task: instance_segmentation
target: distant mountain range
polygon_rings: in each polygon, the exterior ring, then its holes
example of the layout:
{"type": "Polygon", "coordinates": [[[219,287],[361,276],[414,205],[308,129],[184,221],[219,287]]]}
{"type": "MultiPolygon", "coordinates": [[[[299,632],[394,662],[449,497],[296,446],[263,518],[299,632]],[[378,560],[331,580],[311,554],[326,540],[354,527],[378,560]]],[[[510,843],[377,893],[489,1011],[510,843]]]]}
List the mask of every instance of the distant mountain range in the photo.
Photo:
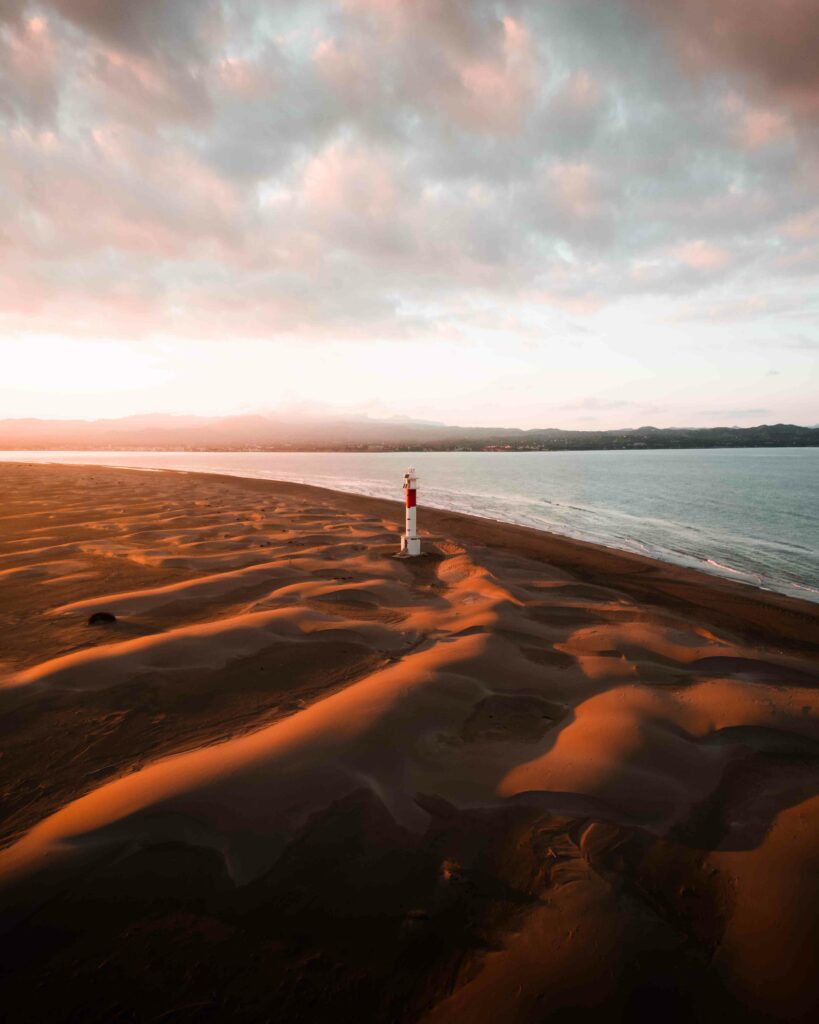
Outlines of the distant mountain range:
{"type": "Polygon", "coordinates": [[[819,447],[819,428],[780,424],[749,427],[675,428],[644,427],[599,431],[586,431],[539,428],[462,427],[400,418],[339,417],[299,418],[271,415],[246,415],[223,417],[202,417],[166,415],[145,415],[93,421],[75,420],[14,419],[0,420],[0,450],[269,450],[374,451],[407,450],[590,450],[738,447],[819,447]]]}

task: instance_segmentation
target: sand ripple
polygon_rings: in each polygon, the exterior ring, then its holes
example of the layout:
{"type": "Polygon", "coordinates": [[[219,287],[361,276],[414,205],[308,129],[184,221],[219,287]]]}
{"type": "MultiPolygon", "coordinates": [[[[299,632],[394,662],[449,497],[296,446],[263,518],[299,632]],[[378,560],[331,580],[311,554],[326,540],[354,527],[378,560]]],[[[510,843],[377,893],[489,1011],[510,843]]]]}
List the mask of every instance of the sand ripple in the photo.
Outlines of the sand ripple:
{"type": "MultiPolygon", "coordinates": [[[[726,615],[715,621],[678,597],[644,597],[644,572],[577,574],[524,551],[462,539],[457,526],[435,535],[418,561],[395,560],[400,517],[390,505],[266,482],[67,467],[4,466],[0,577],[7,599],[0,701],[14,726],[0,769],[9,812],[0,866],[5,928],[35,937],[47,899],[90,900],[91,885],[132,887],[136,919],[148,912],[160,877],[187,877],[193,903],[174,895],[191,915],[206,901],[221,927],[235,929],[261,905],[303,892],[325,910],[310,941],[326,956],[354,956],[334,945],[331,923],[352,915],[306,866],[371,900],[370,885],[392,886],[384,909],[400,949],[426,934],[427,988],[405,965],[398,971],[409,1019],[470,1020],[538,1020],[544,992],[553,1008],[591,1005],[604,996],[623,1008],[642,982],[629,962],[648,934],[680,993],[695,976],[711,1004],[749,1006],[796,1020],[819,996],[809,950],[790,942],[763,955],[749,936],[789,930],[753,896],[760,884],[793,927],[812,928],[819,854],[819,694],[815,649],[792,638],[769,644],[726,615]],[[117,615],[112,626],[86,625],[95,610],[117,615]],[[793,983],[777,983],[787,959],[793,983]]],[[[281,943],[290,942],[288,911],[277,901],[281,943]]],[[[28,952],[19,978],[43,966],[28,952]]],[[[364,973],[379,987],[377,957],[364,973]]],[[[390,1000],[370,993],[380,1014],[390,1000]]]]}

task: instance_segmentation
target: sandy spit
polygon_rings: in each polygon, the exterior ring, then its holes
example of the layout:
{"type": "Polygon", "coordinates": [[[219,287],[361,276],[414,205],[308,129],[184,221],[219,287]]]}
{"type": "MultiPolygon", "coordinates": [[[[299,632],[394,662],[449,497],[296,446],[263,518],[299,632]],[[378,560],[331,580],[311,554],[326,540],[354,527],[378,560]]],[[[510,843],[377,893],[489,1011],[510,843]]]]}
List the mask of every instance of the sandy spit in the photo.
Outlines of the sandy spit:
{"type": "Polygon", "coordinates": [[[2,720],[0,863],[0,998],[8,1021],[210,1020],[495,1022],[687,1020],[813,1021],[819,1002],[819,606],[591,544],[451,513],[423,511],[425,555],[407,562],[396,558],[401,506],[300,485],[195,474],[8,463],[0,467],[0,713],[2,720]],[[97,611],[117,621],[88,624],[97,611]]]}

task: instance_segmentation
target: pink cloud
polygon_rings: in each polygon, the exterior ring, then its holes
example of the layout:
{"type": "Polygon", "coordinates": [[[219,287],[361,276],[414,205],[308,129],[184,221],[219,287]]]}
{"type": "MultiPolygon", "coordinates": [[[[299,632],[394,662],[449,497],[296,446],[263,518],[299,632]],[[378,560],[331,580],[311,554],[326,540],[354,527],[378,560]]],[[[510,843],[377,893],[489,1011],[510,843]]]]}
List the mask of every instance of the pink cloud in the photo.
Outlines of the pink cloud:
{"type": "Polygon", "coordinates": [[[702,240],[692,240],[677,247],[672,254],[677,261],[693,269],[700,270],[717,270],[726,267],[731,261],[731,254],[725,249],[702,240]]]}
{"type": "Polygon", "coordinates": [[[752,109],[745,114],[743,125],[742,140],[748,149],[759,149],[781,140],[787,136],[789,127],[787,119],[782,115],[766,109],[752,109]]]}
{"type": "Polygon", "coordinates": [[[183,148],[167,145],[147,146],[141,136],[121,127],[102,125],[91,131],[87,142],[79,151],[70,140],[51,132],[34,134],[18,131],[8,139],[0,154],[0,180],[19,195],[28,189],[38,196],[36,231],[28,221],[11,222],[21,253],[41,248],[55,256],[61,253],[86,254],[104,248],[179,258],[208,243],[232,252],[237,246],[240,233],[240,205],[236,190],[183,148]]]}
{"type": "Polygon", "coordinates": [[[218,65],[218,74],[220,83],[225,90],[232,95],[243,100],[252,100],[261,98],[272,93],[275,87],[275,81],[272,75],[253,61],[234,57],[222,59],[218,65]]]}
{"type": "Polygon", "coordinates": [[[309,161],[303,175],[300,191],[301,202],[309,210],[318,214],[344,214],[381,222],[394,217],[399,213],[399,194],[394,173],[386,161],[373,152],[358,147],[337,143],[320,152],[309,161]]]}
{"type": "Polygon", "coordinates": [[[596,173],[590,164],[586,162],[560,163],[552,167],[549,173],[549,188],[556,196],[560,207],[576,218],[585,219],[597,215],[602,209],[602,198],[599,191],[596,173]]]}
{"type": "Polygon", "coordinates": [[[355,24],[355,31],[321,40],[312,57],[322,77],[353,107],[370,109],[380,101],[391,106],[406,103],[449,120],[458,127],[471,132],[507,135],[519,130],[531,108],[542,78],[530,32],[521,20],[510,15],[498,17],[470,4],[441,0],[346,0],[342,7],[355,24]]]}
{"type": "MultiPolygon", "coordinates": [[[[43,0],[0,28],[0,102],[17,90],[0,135],[0,236],[9,309],[20,303],[66,331],[90,324],[171,326],[176,330],[277,332],[280,326],[350,319],[346,295],[355,293],[363,322],[382,324],[382,307],[420,308],[455,288],[507,302],[510,287],[543,287],[540,300],[581,315],[621,296],[702,289],[724,268],[750,268],[763,275],[776,254],[767,242],[777,228],[783,243],[815,238],[816,174],[807,168],[806,145],[771,146],[791,139],[796,116],[772,89],[751,94],[734,75],[723,121],[691,107],[691,93],[668,72],[666,50],[632,61],[649,34],[624,21],[621,39],[603,38],[594,4],[491,3],[468,0],[341,0],[291,20],[285,4],[248,3],[246,20],[228,18],[226,40],[208,31],[211,0],[43,0]],[[13,40],[16,58],[4,61],[3,41],[13,40]],[[9,268],[16,268],[21,286],[14,291],[9,268]]],[[[690,60],[695,29],[707,23],[699,0],[680,0],[680,23],[672,20],[671,3],[650,5],[690,60]]],[[[714,50],[700,49],[700,68],[735,71],[741,66],[714,42],[714,50]]],[[[795,263],[806,267],[812,255],[791,244],[795,263]]],[[[716,2],[723,20],[737,5],[716,2]]]]}
{"type": "Polygon", "coordinates": [[[213,111],[207,77],[184,66],[154,60],[149,56],[102,48],[98,50],[88,68],[90,91],[99,107],[136,125],[151,127],[166,122],[203,121],[213,111]]]}
{"type": "Polygon", "coordinates": [[[780,111],[776,111],[769,108],[750,105],[736,92],[727,95],[722,102],[722,107],[733,125],[734,134],[744,148],[751,151],[761,149],[787,139],[792,134],[792,127],[789,119],[780,111]]]}
{"type": "Polygon", "coordinates": [[[588,316],[598,312],[607,305],[609,301],[607,297],[589,292],[574,293],[570,291],[562,291],[558,288],[551,289],[543,288],[526,290],[521,296],[527,301],[537,305],[542,305],[557,309],[572,316],[588,316]]]}
{"type": "Polygon", "coordinates": [[[486,33],[479,10],[473,9],[472,4],[463,0],[342,0],[342,7],[357,19],[369,19],[382,32],[386,29],[393,41],[411,39],[419,36],[431,41],[444,50],[455,52],[475,51],[486,33]]]}
{"type": "Polygon", "coordinates": [[[466,121],[476,126],[497,130],[514,130],[520,126],[528,110],[535,90],[536,68],[532,55],[529,34],[521,23],[510,17],[502,19],[503,41],[500,55],[491,59],[467,60],[458,66],[458,74],[465,93],[463,102],[454,101],[466,121]]]}
{"type": "Polygon", "coordinates": [[[6,107],[41,124],[52,121],[58,99],[59,59],[58,47],[47,19],[38,17],[21,18],[0,35],[0,114],[6,107]]]}
{"type": "Polygon", "coordinates": [[[584,68],[571,74],[558,93],[555,101],[558,106],[576,113],[585,113],[596,109],[602,101],[603,91],[598,81],[584,68]]]}
{"type": "Polygon", "coordinates": [[[791,218],[783,225],[782,232],[791,239],[804,240],[811,240],[819,237],[819,206],[791,218]]]}
{"type": "Polygon", "coordinates": [[[819,116],[819,19],[815,0],[678,0],[661,4],[653,0],[629,0],[644,16],[660,25],[670,33],[678,52],[689,67],[703,69],[733,69],[754,83],[758,91],[772,102],[783,103],[798,115],[813,119],[819,116]]]}
{"type": "Polygon", "coordinates": [[[345,46],[340,44],[335,38],[330,37],[320,41],[312,56],[319,76],[335,95],[344,97],[349,105],[358,109],[368,109],[378,98],[381,87],[378,79],[379,73],[378,64],[369,57],[366,47],[360,41],[350,42],[345,46]]]}
{"type": "Polygon", "coordinates": [[[342,48],[334,37],[328,37],[317,44],[313,54],[313,58],[320,73],[327,79],[328,83],[343,89],[348,92],[359,82],[364,79],[367,70],[356,58],[355,52],[350,48],[342,48]]]}

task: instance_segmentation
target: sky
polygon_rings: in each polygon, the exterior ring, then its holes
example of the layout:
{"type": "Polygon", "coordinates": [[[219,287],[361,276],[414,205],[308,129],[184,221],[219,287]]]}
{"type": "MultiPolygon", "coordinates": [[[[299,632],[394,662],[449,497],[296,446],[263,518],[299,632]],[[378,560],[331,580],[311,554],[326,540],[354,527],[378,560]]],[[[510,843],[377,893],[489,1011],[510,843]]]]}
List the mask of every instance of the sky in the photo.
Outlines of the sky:
{"type": "Polygon", "coordinates": [[[585,428],[819,422],[819,19],[813,0],[339,0],[0,0],[0,417],[94,418],[153,412],[228,414],[284,409],[420,418],[467,425],[585,428]]]}

